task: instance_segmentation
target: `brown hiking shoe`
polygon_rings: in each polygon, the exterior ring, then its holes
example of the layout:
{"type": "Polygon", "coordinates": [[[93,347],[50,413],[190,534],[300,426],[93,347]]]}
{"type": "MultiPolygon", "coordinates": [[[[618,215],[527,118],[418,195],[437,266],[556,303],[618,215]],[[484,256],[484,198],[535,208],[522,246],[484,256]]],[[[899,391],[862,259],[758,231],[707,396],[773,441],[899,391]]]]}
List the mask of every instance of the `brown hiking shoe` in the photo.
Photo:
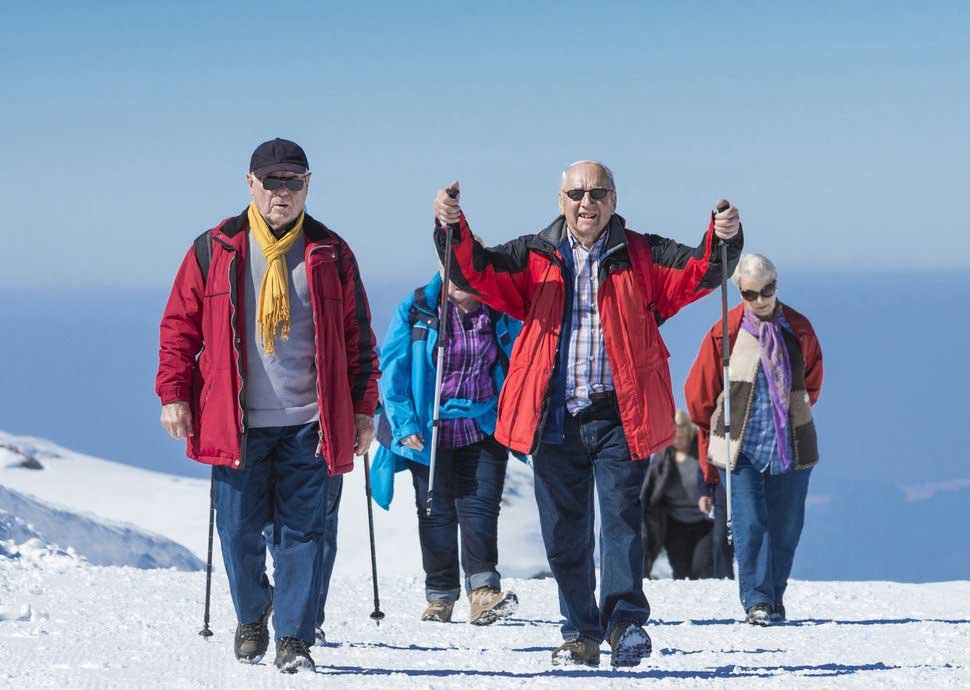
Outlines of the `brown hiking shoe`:
{"type": "Polygon", "coordinates": [[[567,640],[552,653],[552,665],[580,665],[598,667],[600,654],[599,644],[587,638],[579,638],[571,640],[567,640]]]}
{"type": "Polygon", "coordinates": [[[475,625],[483,626],[492,624],[498,619],[510,616],[518,609],[518,599],[514,592],[502,592],[497,588],[486,586],[474,590],[469,593],[470,611],[469,623],[475,625]]]}
{"type": "Polygon", "coordinates": [[[454,602],[443,600],[434,600],[429,602],[427,607],[421,617],[421,621],[445,622],[444,623],[450,622],[454,605],[454,602]]]}

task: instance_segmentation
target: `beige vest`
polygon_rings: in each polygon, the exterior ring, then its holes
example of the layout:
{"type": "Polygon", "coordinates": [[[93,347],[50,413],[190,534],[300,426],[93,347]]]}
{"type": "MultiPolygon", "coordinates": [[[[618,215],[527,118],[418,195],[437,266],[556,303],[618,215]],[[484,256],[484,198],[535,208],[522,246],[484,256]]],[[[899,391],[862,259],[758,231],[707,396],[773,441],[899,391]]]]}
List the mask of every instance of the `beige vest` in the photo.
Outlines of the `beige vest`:
{"type": "MultiPolygon", "coordinates": [[[[760,346],[757,338],[742,327],[738,333],[730,358],[731,452],[730,467],[735,468],[746,428],[754,395],[756,378],[760,367],[760,346]]],[[[817,464],[819,459],[817,440],[809,396],[805,384],[805,365],[799,342],[796,336],[783,328],[783,336],[788,349],[792,372],[792,386],[789,415],[789,427],[792,433],[793,460],[796,469],[806,469],[817,464]]],[[[711,418],[708,460],[718,468],[724,469],[727,464],[727,448],[723,410],[723,391],[718,397],[716,406],[711,418]]]]}

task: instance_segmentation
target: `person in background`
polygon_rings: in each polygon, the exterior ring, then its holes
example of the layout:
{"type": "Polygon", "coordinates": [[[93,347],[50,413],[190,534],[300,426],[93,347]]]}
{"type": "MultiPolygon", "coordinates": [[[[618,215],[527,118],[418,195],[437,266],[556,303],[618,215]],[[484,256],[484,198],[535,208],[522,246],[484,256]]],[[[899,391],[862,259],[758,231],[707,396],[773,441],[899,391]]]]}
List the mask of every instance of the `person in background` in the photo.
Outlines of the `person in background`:
{"type": "Polygon", "coordinates": [[[450,284],[445,308],[448,312],[443,361],[438,446],[430,516],[426,511],[430,477],[430,449],[440,329],[443,268],[428,284],[418,288],[400,304],[391,321],[381,354],[384,376],[380,384],[384,402],[379,437],[380,446],[371,469],[374,500],[387,510],[393,496],[393,474],[407,468],[414,486],[427,605],[420,620],[431,622],[450,622],[461,591],[459,561],[465,572],[464,587],[470,605],[469,623],[486,626],[514,613],[519,603],[514,591],[502,591],[498,563],[498,522],[509,450],[493,438],[498,398],[508,367],[508,357],[520,324],[476,300],[474,296],[450,284]]]}
{"type": "Polygon", "coordinates": [[[644,514],[644,574],[648,576],[661,549],[665,549],[673,572],[673,579],[704,579],[712,576],[712,521],[698,506],[700,496],[698,484],[699,467],[696,444],[696,428],[685,411],[677,410],[675,417],[676,434],[673,444],[654,456],[648,469],[641,496],[644,514]]]}
{"type": "Polygon", "coordinates": [[[731,408],[731,455],[728,459],[723,410],[722,323],[715,324],[704,339],[684,387],[691,417],[699,429],[699,458],[708,484],[723,482],[726,472],[731,471],[732,521],[740,597],[748,623],[763,626],[786,617],[784,596],[804,521],[805,505],[811,471],[820,458],[812,410],[822,388],[823,366],[820,345],[809,319],[778,300],[778,274],[773,262],[759,254],[742,256],[733,278],[744,301],[728,313],[731,379],[726,389],[731,408]]]}

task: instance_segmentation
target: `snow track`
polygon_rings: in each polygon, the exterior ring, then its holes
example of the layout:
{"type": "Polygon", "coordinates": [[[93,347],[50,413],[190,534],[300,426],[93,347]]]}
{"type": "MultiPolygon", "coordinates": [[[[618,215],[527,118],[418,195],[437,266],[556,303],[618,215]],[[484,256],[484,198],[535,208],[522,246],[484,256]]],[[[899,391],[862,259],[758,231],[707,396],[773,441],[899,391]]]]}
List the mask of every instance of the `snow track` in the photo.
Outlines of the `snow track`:
{"type": "Polygon", "coordinates": [[[311,649],[318,669],[315,675],[282,676],[272,665],[273,651],[255,668],[238,664],[232,657],[233,617],[224,575],[214,580],[213,637],[208,643],[199,637],[204,579],[201,574],[95,566],[62,558],[58,568],[36,566],[28,559],[0,559],[0,594],[10,610],[29,614],[0,621],[0,686],[7,688],[293,688],[305,687],[402,688],[621,688],[647,680],[664,687],[775,687],[782,677],[787,687],[964,688],[970,686],[970,582],[923,585],[793,582],[787,601],[791,622],[762,630],[742,623],[734,585],[729,582],[647,582],[655,617],[648,627],[655,649],[653,657],[636,669],[611,672],[606,645],[600,669],[552,668],[549,655],[560,639],[555,589],[551,580],[511,580],[523,603],[515,617],[484,629],[467,624],[467,602],[459,602],[452,624],[421,623],[417,619],[423,607],[420,579],[396,577],[382,581],[382,603],[388,619],[378,628],[368,618],[372,605],[369,577],[335,577],[327,627],[328,647],[311,649]]]}

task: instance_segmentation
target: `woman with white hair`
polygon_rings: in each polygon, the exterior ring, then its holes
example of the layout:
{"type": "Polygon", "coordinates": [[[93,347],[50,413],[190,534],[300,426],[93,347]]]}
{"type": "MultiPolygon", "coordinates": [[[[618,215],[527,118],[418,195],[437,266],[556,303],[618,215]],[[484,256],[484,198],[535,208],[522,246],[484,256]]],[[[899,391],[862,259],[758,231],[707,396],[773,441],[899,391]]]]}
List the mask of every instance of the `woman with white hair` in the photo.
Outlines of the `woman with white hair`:
{"type": "Polygon", "coordinates": [[[777,299],[778,273],[773,263],[763,255],[743,255],[733,277],[744,301],[728,313],[730,356],[730,458],[728,458],[723,411],[722,323],[715,324],[706,336],[684,387],[691,417],[699,429],[699,458],[706,482],[712,485],[722,480],[730,466],[733,533],[741,601],[748,623],[764,626],[786,618],[783,599],[804,520],[804,509],[811,469],[820,459],[811,407],[819,397],[823,378],[822,355],[814,330],[807,318],[777,299]]]}

